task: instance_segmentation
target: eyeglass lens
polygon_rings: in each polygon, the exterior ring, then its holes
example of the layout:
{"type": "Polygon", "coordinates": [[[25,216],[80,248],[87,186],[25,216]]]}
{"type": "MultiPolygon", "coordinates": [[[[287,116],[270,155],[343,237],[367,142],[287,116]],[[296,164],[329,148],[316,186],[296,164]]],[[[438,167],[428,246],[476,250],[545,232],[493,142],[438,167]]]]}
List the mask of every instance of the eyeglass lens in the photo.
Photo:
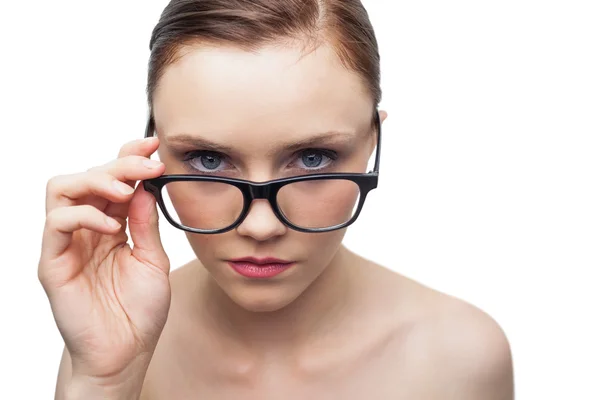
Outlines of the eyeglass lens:
{"type": "MultiPolygon", "coordinates": [[[[343,179],[323,179],[296,182],[285,185],[278,191],[276,199],[278,208],[287,220],[299,228],[315,229],[332,227],[350,221],[356,212],[360,197],[360,187],[352,181],[343,179]]],[[[222,229],[230,226],[240,217],[244,208],[244,197],[240,189],[228,183],[199,181],[173,181],[164,186],[161,194],[169,217],[179,224],[193,229],[210,230],[222,229]]]]}

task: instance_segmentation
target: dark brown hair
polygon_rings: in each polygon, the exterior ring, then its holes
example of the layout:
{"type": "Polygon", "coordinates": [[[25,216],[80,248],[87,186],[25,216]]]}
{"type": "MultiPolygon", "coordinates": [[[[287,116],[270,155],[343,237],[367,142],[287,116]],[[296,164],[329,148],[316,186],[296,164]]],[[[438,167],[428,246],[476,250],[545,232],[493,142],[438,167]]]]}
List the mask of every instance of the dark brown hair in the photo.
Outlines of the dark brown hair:
{"type": "Polygon", "coordinates": [[[376,109],[381,99],[380,76],[380,60],[376,38],[367,13],[360,0],[171,0],[164,10],[152,33],[150,44],[151,55],[149,61],[147,89],[148,102],[150,107],[150,122],[154,125],[152,114],[152,101],[159,79],[168,65],[175,61],[184,46],[197,43],[231,44],[250,51],[270,42],[281,42],[299,40],[313,48],[326,41],[333,45],[343,65],[360,76],[373,99],[376,109]]]}

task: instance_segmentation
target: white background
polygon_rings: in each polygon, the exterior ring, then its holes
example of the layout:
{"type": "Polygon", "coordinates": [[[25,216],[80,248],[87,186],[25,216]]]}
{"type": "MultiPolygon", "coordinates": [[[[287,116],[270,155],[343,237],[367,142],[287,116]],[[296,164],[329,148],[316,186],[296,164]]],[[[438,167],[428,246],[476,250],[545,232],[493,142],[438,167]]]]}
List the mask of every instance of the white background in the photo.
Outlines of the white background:
{"type": "MultiPolygon", "coordinates": [[[[346,244],[355,251],[434,288],[473,303],[493,316],[503,327],[512,346],[518,399],[600,399],[600,290],[600,23],[598,1],[393,1],[365,0],[378,36],[382,58],[384,107],[390,115],[384,126],[380,187],[370,195],[363,215],[347,234],[346,244]]],[[[149,37],[166,0],[140,1],[105,0],[101,2],[29,0],[0,2],[0,98],[1,188],[0,393],[2,399],[52,399],[62,343],[36,273],[44,217],[45,183],[52,175],[81,171],[114,158],[123,143],[143,136],[146,115],[145,90],[149,37]]],[[[162,223],[163,240],[174,267],[194,257],[183,234],[162,223]]]]}

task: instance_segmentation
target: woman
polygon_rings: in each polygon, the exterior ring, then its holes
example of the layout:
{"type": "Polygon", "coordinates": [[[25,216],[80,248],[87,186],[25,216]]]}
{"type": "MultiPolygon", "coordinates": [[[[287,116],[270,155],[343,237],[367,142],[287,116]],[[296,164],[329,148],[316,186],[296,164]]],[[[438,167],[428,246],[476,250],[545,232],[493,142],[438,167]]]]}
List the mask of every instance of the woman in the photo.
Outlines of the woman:
{"type": "Polygon", "coordinates": [[[170,2],[152,34],[148,82],[149,119],[146,139],[123,145],[117,159],[84,172],[50,179],[47,190],[47,216],[38,273],[65,344],[56,391],[57,399],[190,399],[194,398],[361,399],[511,399],[513,390],[510,349],[501,328],[487,314],[455,298],[433,290],[361,257],[340,245],[346,229],[358,216],[369,191],[377,186],[381,124],[387,115],[377,108],[381,97],[378,46],[366,12],[358,0],[258,0],[190,0],[170,2]],[[185,231],[197,258],[172,272],[159,236],[157,202],[168,222],[185,231]],[[367,174],[368,160],[376,152],[375,170],[367,174]],[[157,150],[161,162],[148,159],[157,150]],[[128,246],[127,223],[134,248],[128,246]]]}

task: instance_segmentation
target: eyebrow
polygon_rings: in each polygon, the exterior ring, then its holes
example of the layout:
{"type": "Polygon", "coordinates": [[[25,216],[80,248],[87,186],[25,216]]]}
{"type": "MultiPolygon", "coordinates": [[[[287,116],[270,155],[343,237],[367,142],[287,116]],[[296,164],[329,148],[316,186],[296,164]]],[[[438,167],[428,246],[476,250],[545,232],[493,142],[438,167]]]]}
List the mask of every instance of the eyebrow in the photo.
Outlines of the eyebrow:
{"type": "MultiPolygon", "coordinates": [[[[318,134],[288,143],[279,143],[275,145],[273,149],[269,151],[269,155],[273,155],[283,150],[290,151],[299,150],[305,148],[315,147],[336,144],[348,144],[356,139],[356,135],[350,133],[334,131],[318,134]]],[[[168,147],[186,146],[216,152],[230,154],[237,154],[239,151],[232,147],[214,142],[198,136],[187,134],[175,134],[173,135],[165,135],[163,137],[168,147]]]]}

